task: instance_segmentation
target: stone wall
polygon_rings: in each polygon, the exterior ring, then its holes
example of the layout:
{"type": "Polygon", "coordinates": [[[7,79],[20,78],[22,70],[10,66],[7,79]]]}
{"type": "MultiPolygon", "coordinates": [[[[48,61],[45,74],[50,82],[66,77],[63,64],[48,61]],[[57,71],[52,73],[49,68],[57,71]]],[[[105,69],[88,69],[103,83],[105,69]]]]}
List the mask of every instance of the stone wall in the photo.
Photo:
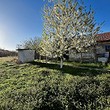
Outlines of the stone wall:
{"type": "Polygon", "coordinates": [[[79,53],[71,51],[69,54],[69,60],[72,61],[80,61],[81,59],[81,55],[83,59],[81,60],[86,61],[93,61],[95,56],[94,57],[94,53],[92,52],[87,52],[79,53]]]}

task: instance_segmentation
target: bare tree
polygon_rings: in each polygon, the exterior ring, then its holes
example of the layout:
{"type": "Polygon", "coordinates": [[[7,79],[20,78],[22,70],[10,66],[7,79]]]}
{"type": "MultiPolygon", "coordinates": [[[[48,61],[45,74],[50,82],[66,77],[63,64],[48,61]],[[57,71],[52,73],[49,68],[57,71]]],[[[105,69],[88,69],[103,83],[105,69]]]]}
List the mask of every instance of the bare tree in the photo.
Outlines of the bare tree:
{"type": "Polygon", "coordinates": [[[28,40],[24,41],[22,45],[23,47],[23,48],[36,50],[35,51],[36,54],[35,55],[35,58],[37,54],[37,57],[40,57],[40,45],[39,47],[41,40],[41,38],[39,37],[33,37],[35,38],[31,38],[28,40]]]}

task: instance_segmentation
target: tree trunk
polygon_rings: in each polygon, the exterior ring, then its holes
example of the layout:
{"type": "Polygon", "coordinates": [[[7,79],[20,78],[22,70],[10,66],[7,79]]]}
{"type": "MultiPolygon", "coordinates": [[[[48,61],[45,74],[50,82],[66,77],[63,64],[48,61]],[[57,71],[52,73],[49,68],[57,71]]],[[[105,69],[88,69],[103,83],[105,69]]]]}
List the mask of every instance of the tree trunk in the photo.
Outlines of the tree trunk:
{"type": "Polygon", "coordinates": [[[61,70],[63,67],[63,58],[61,58],[60,65],[61,70]]]}
{"type": "Polygon", "coordinates": [[[47,55],[46,57],[46,64],[47,62],[47,55]]]}
{"type": "Polygon", "coordinates": [[[80,63],[84,62],[83,61],[82,53],[81,51],[81,56],[80,63]]]}
{"type": "Polygon", "coordinates": [[[41,55],[39,55],[39,60],[41,60],[41,55]]]}
{"type": "Polygon", "coordinates": [[[37,53],[35,49],[35,51],[34,57],[36,60],[36,55],[37,53]]]}
{"type": "Polygon", "coordinates": [[[96,64],[97,60],[97,56],[96,51],[96,46],[95,44],[93,48],[94,57],[94,61],[96,64]]]}

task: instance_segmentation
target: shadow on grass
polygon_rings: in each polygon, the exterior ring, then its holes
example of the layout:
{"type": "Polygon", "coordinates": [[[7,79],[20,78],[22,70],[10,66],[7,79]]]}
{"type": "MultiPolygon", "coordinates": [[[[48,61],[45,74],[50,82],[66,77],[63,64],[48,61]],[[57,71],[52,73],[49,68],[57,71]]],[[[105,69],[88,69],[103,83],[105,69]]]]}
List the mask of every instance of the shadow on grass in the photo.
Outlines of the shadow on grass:
{"type": "Polygon", "coordinates": [[[47,63],[46,65],[46,63],[38,62],[31,62],[32,65],[39,65],[39,67],[44,67],[49,69],[53,69],[61,71],[63,73],[67,73],[72,75],[85,76],[94,76],[104,73],[104,71],[101,71],[104,69],[100,70],[96,70],[92,68],[85,68],[75,67],[67,65],[64,65],[62,69],[59,68],[61,67],[57,64],[51,64],[47,63]]]}
{"type": "Polygon", "coordinates": [[[84,67],[91,68],[96,69],[94,68],[101,69],[107,67],[107,65],[102,65],[102,63],[94,63],[84,62],[86,63],[82,62],[84,63],[76,62],[69,61],[65,63],[69,64],[67,63],[69,63],[73,65],[77,65],[79,67],[84,67]]]}

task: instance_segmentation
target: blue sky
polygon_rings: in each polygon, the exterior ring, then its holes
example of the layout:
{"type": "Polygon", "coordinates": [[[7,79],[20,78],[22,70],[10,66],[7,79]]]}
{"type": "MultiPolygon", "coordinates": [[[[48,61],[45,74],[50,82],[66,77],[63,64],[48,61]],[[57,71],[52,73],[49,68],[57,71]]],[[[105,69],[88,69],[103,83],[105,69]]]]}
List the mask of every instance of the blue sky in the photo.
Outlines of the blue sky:
{"type": "MultiPolygon", "coordinates": [[[[44,4],[43,0],[0,0],[0,48],[8,49],[11,50],[15,50],[17,44],[21,44],[23,41],[36,36],[41,37],[42,33],[43,26],[42,13],[43,8],[44,4]]],[[[93,9],[95,10],[95,18],[98,23],[105,21],[105,22],[101,30],[103,31],[101,32],[109,32],[110,30],[110,13],[109,15],[110,7],[110,0],[84,0],[86,6],[89,7],[91,3],[93,9]]]]}

